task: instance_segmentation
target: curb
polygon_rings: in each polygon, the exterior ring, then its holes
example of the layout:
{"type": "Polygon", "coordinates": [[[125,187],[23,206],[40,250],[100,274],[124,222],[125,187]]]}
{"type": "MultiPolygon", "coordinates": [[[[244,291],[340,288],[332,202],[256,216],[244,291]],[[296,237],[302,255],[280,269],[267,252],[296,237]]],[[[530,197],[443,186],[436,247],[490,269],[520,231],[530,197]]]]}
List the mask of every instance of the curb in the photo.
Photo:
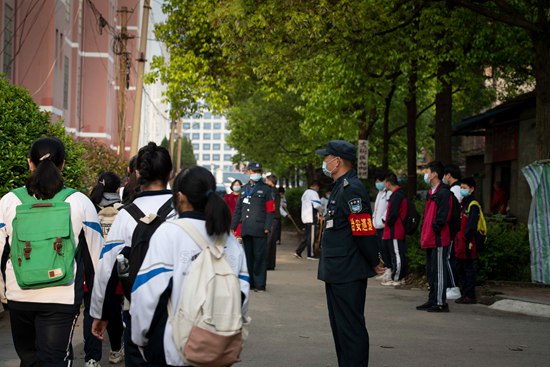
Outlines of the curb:
{"type": "Polygon", "coordinates": [[[502,311],[519,313],[532,316],[536,316],[541,317],[550,318],[550,305],[543,304],[525,301],[516,300],[512,299],[503,299],[495,302],[489,308],[502,311]]]}

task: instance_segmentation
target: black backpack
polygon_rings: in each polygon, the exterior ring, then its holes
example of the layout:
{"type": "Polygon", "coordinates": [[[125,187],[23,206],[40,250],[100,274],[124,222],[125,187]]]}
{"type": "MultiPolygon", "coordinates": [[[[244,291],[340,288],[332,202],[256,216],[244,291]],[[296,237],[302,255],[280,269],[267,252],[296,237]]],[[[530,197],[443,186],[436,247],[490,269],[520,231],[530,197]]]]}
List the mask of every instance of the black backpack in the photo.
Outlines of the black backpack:
{"type": "Polygon", "coordinates": [[[410,200],[405,196],[403,200],[407,202],[407,212],[405,217],[403,221],[404,230],[407,235],[413,235],[416,231],[420,223],[421,217],[416,208],[414,202],[410,200]]]}
{"type": "Polygon", "coordinates": [[[131,301],[131,291],[138,272],[142,264],[149,247],[149,241],[156,230],[165,220],[172,210],[172,198],[161,206],[157,212],[157,216],[151,221],[148,224],[140,219],[147,216],[133,202],[123,207],[136,221],[137,225],[132,235],[132,240],[131,247],[126,247],[120,252],[128,259],[129,267],[129,276],[120,278],[124,294],[127,299],[131,301]]]}
{"type": "Polygon", "coordinates": [[[451,236],[451,240],[454,240],[456,236],[460,230],[461,224],[461,216],[462,214],[461,205],[455,195],[451,192],[450,194],[451,198],[451,215],[449,223],[450,234],[451,236]]]}

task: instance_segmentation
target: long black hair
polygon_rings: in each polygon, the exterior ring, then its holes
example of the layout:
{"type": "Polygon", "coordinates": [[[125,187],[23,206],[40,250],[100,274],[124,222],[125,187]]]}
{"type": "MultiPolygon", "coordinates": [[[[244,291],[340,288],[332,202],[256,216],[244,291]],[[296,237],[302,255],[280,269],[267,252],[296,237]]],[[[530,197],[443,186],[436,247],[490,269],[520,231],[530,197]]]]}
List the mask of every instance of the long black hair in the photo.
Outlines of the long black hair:
{"type": "Polygon", "coordinates": [[[185,195],[195,211],[204,212],[206,223],[206,230],[209,235],[220,235],[229,233],[231,222],[231,214],[229,208],[221,197],[215,193],[216,187],[215,177],[205,167],[193,166],[181,172],[175,177],[173,188],[173,193],[174,207],[178,208],[177,195],[180,192],[185,195]]]}
{"type": "Polygon", "coordinates": [[[136,176],[136,167],[137,155],[135,155],[129,160],[128,171],[128,175],[126,183],[123,190],[122,201],[124,205],[131,203],[139,190],[139,185],[138,180],[136,176]]]}
{"type": "Polygon", "coordinates": [[[116,193],[120,186],[121,181],[119,176],[112,172],[104,172],[99,175],[98,180],[96,184],[92,190],[90,194],[90,198],[93,203],[97,205],[102,201],[104,193],[116,193]]]}
{"type": "Polygon", "coordinates": [[[173,167],[170,155],[167,149],[153,142],[149,142],[146,146],[142,147],[138,152],[136,162],[136,169],[139,173],[139,184],[144,185],[159,180],[165,185],[167,184],[173,167]]]}
{"type": "Polygon", "coordinates": [[[64,144],[58,138],[52,137],[45,137],[34,140],[29,152],[29,160],[34,164],[34,169],[28,179],[26,186],[29,194],[34,196],[39,199],[50,199],[62,189],[64,185],[64,181],[61,172],[66,156],[64,144]]]}

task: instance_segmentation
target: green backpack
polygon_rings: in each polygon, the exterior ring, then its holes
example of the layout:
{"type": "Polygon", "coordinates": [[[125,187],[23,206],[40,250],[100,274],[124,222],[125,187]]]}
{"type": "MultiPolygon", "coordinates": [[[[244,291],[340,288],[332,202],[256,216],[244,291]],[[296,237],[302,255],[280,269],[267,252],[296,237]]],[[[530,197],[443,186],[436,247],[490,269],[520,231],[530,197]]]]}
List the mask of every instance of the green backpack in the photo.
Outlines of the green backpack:
{"type": "Polygon", "coordinates": [[[12,222],[13,230],[11,242],[10,256],[17,282],[22,289],[33,289],[70,284],[73,280],[74,274],[74,262],[76,247],[71,223],[70,204],[63,201],[70,195],[77,191],[69,188],[64,188],[51,199],[47,200],[39,200],[29,195],[26,188],[22,187],[11,191],[21,200],[22,204],[16,207],[16,215],[12,222]]]}

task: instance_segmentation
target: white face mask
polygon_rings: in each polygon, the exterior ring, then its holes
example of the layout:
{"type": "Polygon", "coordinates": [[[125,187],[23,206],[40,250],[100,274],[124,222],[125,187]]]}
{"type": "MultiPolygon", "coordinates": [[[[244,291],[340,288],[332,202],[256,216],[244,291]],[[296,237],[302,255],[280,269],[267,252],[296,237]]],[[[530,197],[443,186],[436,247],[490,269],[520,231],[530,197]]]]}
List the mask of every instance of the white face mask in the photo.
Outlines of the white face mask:
{"type": "Polygon", "coordinates": [[[235,192],[239,192],[241,190],[241,186],[239,185],[234,185],[232,190],[235,192]]]}
{"type": "Polygon", "coordinates": [[[262,176],[262,174],[260,173],[254,173],[249,176],[251,180],[257,182],[261,180],[262,176]]]}

